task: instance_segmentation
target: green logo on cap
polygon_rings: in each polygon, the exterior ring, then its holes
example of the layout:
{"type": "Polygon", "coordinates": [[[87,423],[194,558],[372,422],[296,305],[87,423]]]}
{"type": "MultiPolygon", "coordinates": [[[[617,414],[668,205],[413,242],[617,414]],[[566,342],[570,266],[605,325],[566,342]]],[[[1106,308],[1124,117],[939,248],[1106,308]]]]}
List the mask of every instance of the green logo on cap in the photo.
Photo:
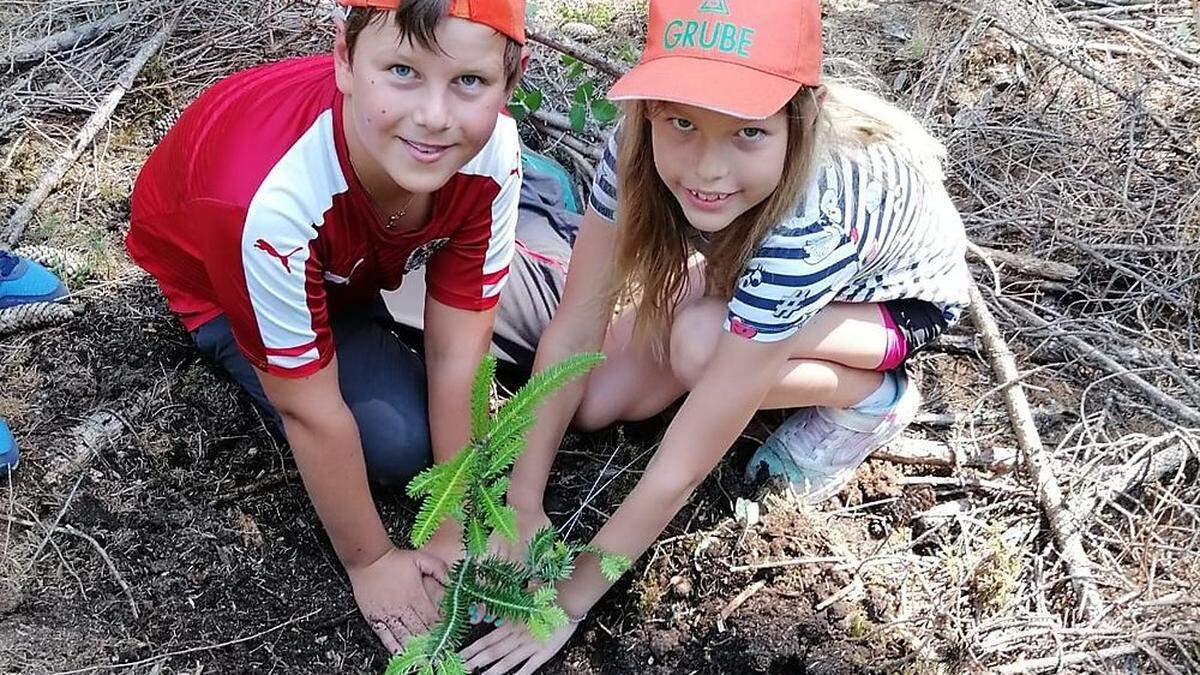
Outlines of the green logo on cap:
{"type": "MultiPolygon", "coordinates": [[[[748,58],[756,30],[734,24],[726,20],[673,19],[667,23],[662,39],[664,49],[669,52],[679,49],[697,49],[748,58]]],[[[726,0],[704,0],[698,9],[700,14],[717,14],[728,17],[729,11],[726,0]]]]}

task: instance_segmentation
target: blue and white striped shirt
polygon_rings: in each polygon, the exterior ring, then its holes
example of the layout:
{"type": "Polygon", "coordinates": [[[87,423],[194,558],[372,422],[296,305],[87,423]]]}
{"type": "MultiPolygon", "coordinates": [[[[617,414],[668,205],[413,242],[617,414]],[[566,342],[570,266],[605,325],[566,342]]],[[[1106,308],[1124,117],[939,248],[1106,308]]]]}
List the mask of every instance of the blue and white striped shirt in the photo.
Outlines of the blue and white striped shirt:
{"type": "MultiPolygon", "coordinates": [[[[780,223],[767,234],[748,263],[729,302],[725,329],[763,343],[783,340],[793,335],[819,310],[830,302],[883,302],[902,299],[920,299],[936,305],[949,325],[957,321],[968,304],[968,271],[964,260],[966,239],[961,219],[940,181],[930,180],[886,144],[876,143],[860,149],[840,151],[815,167],[810,187],[799,200],[794,217],[780,223]]],[[[618,127],[610,137],[592,187],[590,205],[604,219],[614,223],[618,205],[616,167],[618,127]]]]}

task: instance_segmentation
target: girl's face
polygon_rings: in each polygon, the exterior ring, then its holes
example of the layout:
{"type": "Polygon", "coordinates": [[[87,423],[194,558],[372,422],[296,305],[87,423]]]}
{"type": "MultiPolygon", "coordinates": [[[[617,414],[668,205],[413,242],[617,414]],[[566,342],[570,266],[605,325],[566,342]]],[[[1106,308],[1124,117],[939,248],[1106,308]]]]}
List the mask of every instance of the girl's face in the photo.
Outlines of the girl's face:
{"type": "Polygon", "coordinates": [[[649,115],[655,163],[660,178],[677,199],[692,226],[703,232],[717,232],[730,225],[735,219],[767,198],[781,181],[786,157],[788,127],[785,109],[766,119],[749,121],[698,107],[665,102],[654,107],[649,115]]]}

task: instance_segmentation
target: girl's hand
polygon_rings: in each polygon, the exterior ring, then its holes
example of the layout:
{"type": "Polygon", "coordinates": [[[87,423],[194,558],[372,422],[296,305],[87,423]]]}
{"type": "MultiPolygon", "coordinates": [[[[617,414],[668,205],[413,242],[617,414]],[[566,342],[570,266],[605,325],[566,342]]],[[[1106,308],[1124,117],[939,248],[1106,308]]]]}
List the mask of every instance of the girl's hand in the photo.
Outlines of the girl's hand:
{"type": "Polygon", "coordinates": [[[482,671],[483,675],[499,675],[510,672],[519,667],[516,675],[530,675],[551,658],[563,647],[576,630],[578,624],[571,623],[554,632],[546,642],[542,642],[533,637],[523,624],[508,624],[491,632],[465,648],[461,653],[469,672],[475,672],[491,665],[488,669],[482,671]]]}

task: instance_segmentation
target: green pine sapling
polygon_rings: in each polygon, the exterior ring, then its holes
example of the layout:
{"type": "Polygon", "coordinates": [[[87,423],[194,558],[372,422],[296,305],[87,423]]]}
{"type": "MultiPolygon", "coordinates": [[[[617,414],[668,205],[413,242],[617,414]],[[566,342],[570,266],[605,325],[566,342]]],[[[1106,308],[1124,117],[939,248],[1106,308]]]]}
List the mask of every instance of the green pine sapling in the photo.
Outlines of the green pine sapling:
{"type": "Polygon", "coordinates": [[[490,411],[491,389],[496,367],[495,357],[487,355],[479,366],[470,395],[471,439],[453,460],[426,469],[408,484],[408,495],[424,499],[412,529],[411,542],[416,548],[424,545],[448,516],[462,524],[465,556],[448,570],[440,619],[427,634],[413,636],[387,667],[386,675],[466,675],[466,668],[459,652],[468,627],[470,606],[480,602],[499,619],[524,622],[534,636],[545,639],[568,622],[567,614],[555,603],[555,583],[570,576],[577,555],[586,552],[599,557],[602,572],[613,582],[629,568],[630,560],[589,547],[564,542],[552,527],[543,528],[532,536],[524,565],[487,554],[488,540],[496,532],[514,542],[518,535],[515,510],[504,503],[510,468],[524,449],[526,434],[535,422],[534,411],[543,399],[603,361],[601,354],[586,353],[573,356],[535,374],[492,415],[490,411]]]}

